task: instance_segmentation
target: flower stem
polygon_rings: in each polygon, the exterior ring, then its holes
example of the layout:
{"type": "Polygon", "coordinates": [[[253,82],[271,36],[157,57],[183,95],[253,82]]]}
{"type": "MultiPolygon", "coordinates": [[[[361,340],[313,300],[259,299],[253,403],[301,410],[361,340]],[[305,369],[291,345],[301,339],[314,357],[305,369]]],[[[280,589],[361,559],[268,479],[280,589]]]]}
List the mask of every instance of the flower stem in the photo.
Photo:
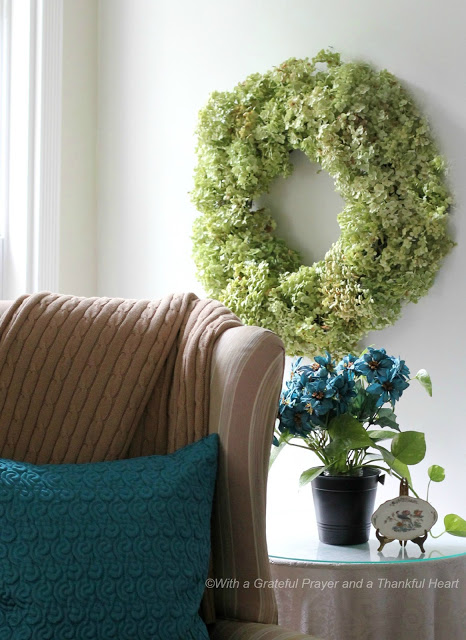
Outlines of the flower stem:
{"type": "Polygon", "coordinates": [[[305,446],[297,444],[290,442],[289,442],[286,444],[296,447],[301,448],[307,450],[309,450],[310,449],[314,451],[315,450],[311,448],[313,447],[308,446],[305,446]]]}

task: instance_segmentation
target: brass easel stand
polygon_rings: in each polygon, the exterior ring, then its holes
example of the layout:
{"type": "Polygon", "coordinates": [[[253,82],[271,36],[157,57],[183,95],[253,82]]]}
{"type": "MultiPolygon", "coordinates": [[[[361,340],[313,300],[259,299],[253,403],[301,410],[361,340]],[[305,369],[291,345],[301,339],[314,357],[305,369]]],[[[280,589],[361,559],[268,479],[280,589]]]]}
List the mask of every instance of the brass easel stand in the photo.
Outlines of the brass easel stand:
{"type": "MultiPolygon", "coordinates": [[[[378,549],[378,552],[381,552],[386,544],[394,541],[397,538],[388,538],[380,534],[379,529],[376,529],[376,536],[380,543],[381,543],[378,549]]],[[[399,496],[409,496],[409,487],[408,482],[406,478],[402,478],[400,482],[400,489],[399,496]]],[[[426,529],[424,535],[415,538],[410,541],[416,543],[419,547],[422,553],[426,553],[423,545],[427,538],[427,532],[426,529]]],[[[400,546],[406,547],[407,540],[399,540],[400,546]]]]}

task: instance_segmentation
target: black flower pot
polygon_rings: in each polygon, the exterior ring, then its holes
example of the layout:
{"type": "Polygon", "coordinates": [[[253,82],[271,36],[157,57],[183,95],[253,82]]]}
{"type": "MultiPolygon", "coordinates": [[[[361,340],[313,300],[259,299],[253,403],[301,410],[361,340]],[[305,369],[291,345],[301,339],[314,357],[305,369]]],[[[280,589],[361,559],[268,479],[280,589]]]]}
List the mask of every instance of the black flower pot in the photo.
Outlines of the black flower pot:
{"type": "Polygon", "coordinates": [[[311,482],[320,542],[333,545],[353,545],[365,543],[369,538],[371,524],[370,520],[373,513],[378,482],[384,483],[384,475],[375,469],[363,468],[362,476],[332,476],[320,475],[311,482]]]}

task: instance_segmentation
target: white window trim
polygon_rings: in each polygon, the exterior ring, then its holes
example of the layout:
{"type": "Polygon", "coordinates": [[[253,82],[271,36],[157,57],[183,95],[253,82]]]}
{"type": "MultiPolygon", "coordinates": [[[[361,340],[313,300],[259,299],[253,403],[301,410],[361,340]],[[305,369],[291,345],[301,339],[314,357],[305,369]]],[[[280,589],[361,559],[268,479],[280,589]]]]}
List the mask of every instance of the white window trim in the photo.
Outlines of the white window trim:
{"type": "Polygon", "coordinates": [[[3,298],[5,274],[4,261],[4,242],[8,227],[7,205],[9,197],[9,115],[10,93],[10,76],[8,71],[10,63],[10,35],[11,9],[10,0],[0,0],[0,27],[1,31],[0,44],[1,48],[0,69],[0,169],[0,211],[2,215],[0,222],[0,245],[1,249],[0,258],[0,297],[3,298]]]}
{"type": "Polygon", "coordinates": [[[30,258],[32,266],[31,283],[33,291],[43,290],[58,291],[59,273],[59,245],[61,166],[62,100],[63,0],[39,0],[37,10],[36,52],[35,129],[34,133],[35,147],[34,172],[34,218],[33,229],[34,241],[30,258]]]}
{"type": "MultiPolygon", "coordinates": [[[[28,158],[15,165],[14,178],[18,189],[18,165],[22,174],[19,181],[24,187],[24,194],[21,198],[21,207],[12,205],[11,177],[8,172],[8,167],[12,167],[10,152],[5,169],[3,196],[7,205],[5,225],[3,296],[14,297],[22,293],[43,290],[57,291],[59,279],[59,244],[61,163],[63,0],[0,0],[4,15],[10,18],[5,40],[6,51],[14,57],[14,41],[10,46],[12,30],[14,35],[15,10],[19,2],[29,9],[30,23],[29,31],[25,36],[29,43],[29,78],[23,81],[27,83],[28,107],[24,120],[23,130],[27,132],[27,141],[21,151],[28,158]]],[[[8,105],[2,106],[2,115],[8,117],[8,105]]],[[[10,88],[10,77],[1,80],[10,88]]],[[[7,92],[8,104],[12,94],[7,92]]]]}

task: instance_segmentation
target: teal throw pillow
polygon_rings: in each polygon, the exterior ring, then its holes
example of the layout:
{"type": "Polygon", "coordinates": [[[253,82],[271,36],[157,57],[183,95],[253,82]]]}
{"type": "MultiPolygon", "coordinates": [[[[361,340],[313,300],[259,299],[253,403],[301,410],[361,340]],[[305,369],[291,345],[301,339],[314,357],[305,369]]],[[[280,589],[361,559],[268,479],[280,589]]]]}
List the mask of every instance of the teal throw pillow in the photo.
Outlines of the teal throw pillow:
{"type": "Polygon", "coordinates": [[[210,521],[217,465],[218,436],[213,434],[172,454],[89,464],[37,465],[0,459],[0,640],[208,640],[207,630],[198,613],[208,569],[210,550],[210,521]]]}

